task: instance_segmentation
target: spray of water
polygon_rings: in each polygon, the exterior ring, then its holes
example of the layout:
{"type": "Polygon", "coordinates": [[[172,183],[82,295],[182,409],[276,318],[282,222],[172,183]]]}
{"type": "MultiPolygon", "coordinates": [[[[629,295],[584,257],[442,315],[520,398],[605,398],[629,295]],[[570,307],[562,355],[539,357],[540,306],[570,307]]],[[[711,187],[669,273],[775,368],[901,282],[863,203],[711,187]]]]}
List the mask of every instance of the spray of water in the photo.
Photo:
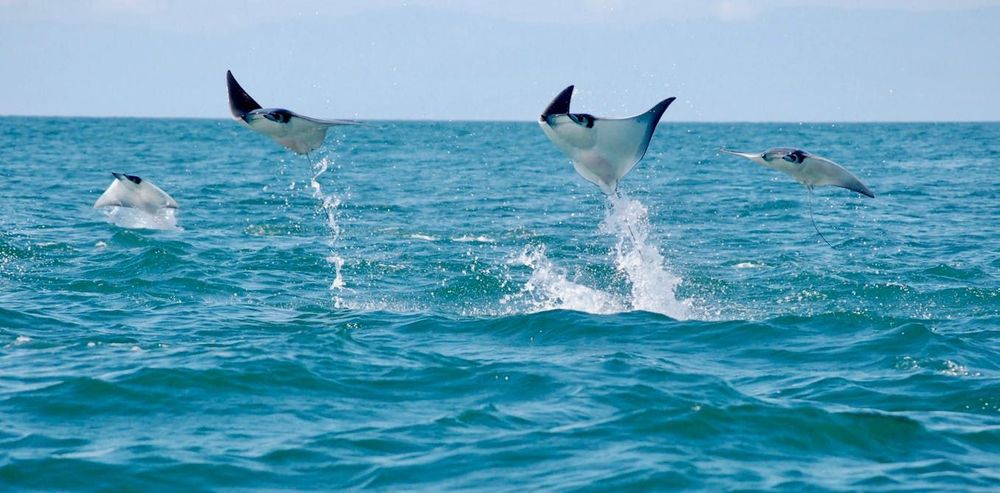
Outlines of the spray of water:
{"type": "Polygon", "coordinates": [[[330,233],[326,241],[327,245],[331,248],[331,254],[325,258],[334,268],[335,277],[330,286],[330,290],[341,290],[345,288],[342,270],[345,260],[334,251],[335,246],[341,235],[341,229],[337,220],[337,212],[342,200],[338,197],[324,192],[318,180],[329,168],[330,162],[329,157],[324,157],[313,164],[313,174],[310,183],[313,192],[312,196],[320,201],[319,210],[325,213],[330,233]]]}
{"type": "Polygon", "coordinates": [[[119,227],[131,229],[143,229],[173,231],[181,231],[184,229],[177,226],[176,209],[166,208],[158,210],[156,214],[151,214],[139,209],[124,207],[107,207],[101,209],[108,221],[109,222],[119,227]]]}
{"type": "Polygon", "coordinates": [[[512,265],[522,265],[531,268],[531,275],[520,293],[503,298],[502,304],[509,305],[524,303],[527,311],[534,312],[558,309],[573,310],[599,314],[611,314],[626,311],[627,305],[615,295],[585,286],[569,279],[567,273],[546,257],[544,246],[528,246],[518,255],[508,261],[512,265]]]}
{"type": "Polygon", "coordinates": [[[639,201],[620,195],[609,197],[611,207],[600,226],[600,231],[615,237],[616,242],[612,252],[617,270],[626,276],[631,285],[630,304],[632,309],[660,313],[676,319],[686,319],[690,317],[691,307],[690,300],[679,301],[675,296],[676,289],[683,281],[666,267],[666,262],[656,245],[648,242],[649,232],[648,209],[639,201]]]}
{"type": "Polygon", "coordinates": [[[527,266],[532,269],[531,276],[520,293],[503,301],[508,303],[523,297],[528,303],[529,312],[556,309],[569,309],[598,314],[618,313],[633,310],[651,311],[681,320],[692,317],[691,300],[678,300],[674,292],[683,280],[668,269],[664,258],[657,247],[649,242],[648,209],[640,202],[623,196],[610,198],[610,207],[599,228],[600,232],[613,236],[616,242],[610,254],[619,273],[626,278],[630,286],[629,293],[617,294],[585,286],[569,279],[566,272],[546,257],[544,247],[530,246],[511,260],[511,264],[527,266]]]}

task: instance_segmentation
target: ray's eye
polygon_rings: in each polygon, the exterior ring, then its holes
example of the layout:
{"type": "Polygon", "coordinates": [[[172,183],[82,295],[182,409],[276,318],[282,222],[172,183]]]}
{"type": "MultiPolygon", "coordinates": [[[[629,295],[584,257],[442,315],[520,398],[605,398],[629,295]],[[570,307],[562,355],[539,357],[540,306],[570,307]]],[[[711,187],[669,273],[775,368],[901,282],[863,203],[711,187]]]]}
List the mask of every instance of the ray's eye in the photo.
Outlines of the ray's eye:
{"type": "Polygon", "coordinates": [[[594,124],[594,116],[587,114],[568,114],[569,118],[574,122],[578,124],[588,128],[592,128],[594,124]]]}

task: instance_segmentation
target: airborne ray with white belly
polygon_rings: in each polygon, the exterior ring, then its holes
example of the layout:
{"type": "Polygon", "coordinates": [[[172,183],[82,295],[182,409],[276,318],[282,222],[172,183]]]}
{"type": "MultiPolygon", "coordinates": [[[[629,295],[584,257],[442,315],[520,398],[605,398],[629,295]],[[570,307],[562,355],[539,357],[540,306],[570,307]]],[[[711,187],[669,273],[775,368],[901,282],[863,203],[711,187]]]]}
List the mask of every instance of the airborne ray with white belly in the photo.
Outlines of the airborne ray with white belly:
{"type": "Polygon", "coordinates": [[[235,118],[254,130],[272,138],[281,145],[299,154],[306,154],[320,147],[324,142],[328,127],[340,125],[352,125],[360,123],[352,120],[325,120],[308,117],[282,108],[262,108],[242,87],[236,80],[231,71],[227,71],[227,82],[231,112],[235,118]]]}
{"type": "Polygon", "coordinates": [[[599,118],[586,113],[570,113],[570,103],[574,86],[569,86],[556,96],[540,117],[539,124],[551,141],[571,159],[577,172],[586,179],[601,188],[604,193],[610,195],[615,194],[619,182],[644,156],[656,127],[662,115],[675,98],[667,98],[642,114],[622,119],[599,118]]]}

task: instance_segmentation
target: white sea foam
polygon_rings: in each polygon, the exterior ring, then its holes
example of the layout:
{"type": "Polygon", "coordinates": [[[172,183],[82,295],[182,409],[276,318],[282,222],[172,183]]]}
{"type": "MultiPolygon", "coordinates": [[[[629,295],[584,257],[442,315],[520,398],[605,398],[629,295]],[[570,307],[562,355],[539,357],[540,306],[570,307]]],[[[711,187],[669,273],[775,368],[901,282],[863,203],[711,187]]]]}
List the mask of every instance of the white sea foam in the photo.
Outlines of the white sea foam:
{"type": "Polygon", "coordinates": [[[52,457],[67,459],[90,459],[105,456],[118,450],[114,448],[105,448],[103,449],[96,449],[62,453],[54,453],[52,457]]]}
{"type": "Polygon", "coordinates": [[[961,376],[974,376],[978,377],[983,375],[979,372],[972,372],[965,366],[951,360],[945,360],[941,366],[943,367],[938,371],[944,375],[960,377],[961,376]]]}
{"type": "Polygon", "coordinates": [[[433,242],[439,240],[436,237],[419,233],[415,233],[410,235],[410,238],[419,240],[433,242]]]}
{"type": "Polygon", "coordinates": [[[452,241],[458,242],[469,243],[494,243],[496,240],[490,237],[483,235],[476,236],[466,235],[456,237],[452,237],[452,241]]]}
{"type": "Polygon", "coordinates": [[[142,210],[133,208],[112,206],[101,209],[108,221],[116,226],[129,229],[144,229],[174,231],[181,231],[184,229],[177,226],[177,221],[175,213],[176,209],[170,208],[163,208],[157,211],[155,215],[146,212],[142,210]]]}

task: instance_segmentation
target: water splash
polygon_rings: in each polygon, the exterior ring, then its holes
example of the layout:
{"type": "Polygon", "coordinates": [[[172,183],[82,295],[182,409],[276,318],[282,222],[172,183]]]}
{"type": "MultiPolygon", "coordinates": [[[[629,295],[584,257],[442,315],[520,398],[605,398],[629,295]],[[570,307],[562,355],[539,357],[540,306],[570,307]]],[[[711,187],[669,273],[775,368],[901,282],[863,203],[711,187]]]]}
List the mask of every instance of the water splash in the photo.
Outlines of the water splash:
{"type": "Polygon", "coordinates": [[[525,303],[528,312],[535,312],[558,309],[573,310],[597,314],[607,314],[620,313],[627,310],[626,304],[615,295],[585,286],[569,279],[565,270],[559,267],[546,257],[544,246],[529,245],[518,255],[509,260],[509,264],[526,266],[532,269],[530,277],[520,292],[502,299],[501,304],[525,303]]]}
{"type": "Polygon", "coordinates": [[[599,228],[600,232],[614,236],[616,241],[611,253],[615,267],[630,285],[629,292],[618,294],[582,285],[570,279],[565,271],[546,257],[544,246],[529,246],[508,263],[515,265],[523,265],[532,269],[531,275],[520,293],[505,298],[502,302],[509,303],[521,300],[527,301],[529,311],[568,309],[597,314],[610,314],[636,310],[654,312],[680,320],[692,318],[692,300],[678,300],[674,292],[683,280],[667,269],[665,260],[657,247],[649,242],[648,209],[640,202],[623,196],[611,198],[611,206],[599,228]]]}
{"type": "Polygon", "coordinates": [[[658,313],[680,320],[688,319],[691,315],[691,300],[677,300],[675,293],[683,279],[667,270],[665,260],[658,247],[648,241],[650,228],[647,207],[637,200],[631,199],[624,195],[609,197],[611,207],[600,225],[600,232],[616,236],[616,243],[613,249],[614,263],[619,272],[625,275],[631,284],[630,304],[632,309],[658,313]]]}
{"type": "Polygon", "coordinates": [[[320,200],[320,211],[325,213],[330,233],[325,243],[331,248],[331,254],[325,258],[334,268],[335,277],[330,286],[330,290],[341,290],[345,288],[345,284],[342,273],[344,259],[333,251],[341,235],[341,228],[337,220],[338,208],[342,202],[339,197],[324,192],[318,180],[329,168],[330,162],[329,158],[325,156],[313,164],[313,174],[310,183],[313,192],[312,196],[320,200]]]}
{"type": "Polygon", "coordinates": [[[101,209],[104,214],[107,221],[119,227],[130,229],[143,229],[173,231],[182,231],[183,229],[177,225],[177,219],[175,213],[176,209],[168,208],[159,209],[156,214],[151,214],[141,210],[133,208],[112,206],[101,209]]]}

